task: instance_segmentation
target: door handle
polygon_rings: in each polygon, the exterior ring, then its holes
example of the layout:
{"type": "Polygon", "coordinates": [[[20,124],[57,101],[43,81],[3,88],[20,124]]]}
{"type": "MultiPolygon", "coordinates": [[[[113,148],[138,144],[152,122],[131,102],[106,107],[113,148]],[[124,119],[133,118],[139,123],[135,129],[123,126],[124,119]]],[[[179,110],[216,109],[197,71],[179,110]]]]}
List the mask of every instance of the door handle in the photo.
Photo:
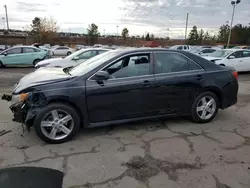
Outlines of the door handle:
{"type": "Polygon", "coordinates": [[[149,86],[153,83],[147,80],[143,81],[141,84],[144,86],[149,86]]]}
{"type": "Polygon", "coordinates": [[[198,80],[202,80],[203,78],[203,76],[201,75],[197,75],[196,78],[198,80]]]}

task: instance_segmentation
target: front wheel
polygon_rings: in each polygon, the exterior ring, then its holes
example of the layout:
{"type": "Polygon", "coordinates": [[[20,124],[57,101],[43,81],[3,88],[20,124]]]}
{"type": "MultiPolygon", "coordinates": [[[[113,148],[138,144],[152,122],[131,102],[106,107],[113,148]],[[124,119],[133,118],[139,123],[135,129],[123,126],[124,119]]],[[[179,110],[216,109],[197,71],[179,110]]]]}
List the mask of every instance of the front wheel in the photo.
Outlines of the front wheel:
{"type": "Polygon", "coordinates": [[[39,62],[42,60],[36,59],[33,61],[33,64],[34,66],[39,62]]]}
{"type": "Polygon", "coordinates": [[[217,97],[214,93],[208,91],[202,93],[198,96],[196,98],[193,103],[191,111],[191,116],[192,120],[198,123],[206,123],[211,121],[216,115],[218,111],[219,105],[219,101],[217,97]]]}
{"type": "Polygon", "coordinates": [[[52,103],[54,104],[50,104],[42,109],[37,115],[34,121],[34,127],[37,135],[44,141],[48,143],[55,144],[62,143],[70,140],[76,135],[79,130],[80,126],[80,120],[79,115],[75,109],[69,105],[60,103],[52,103]]]}

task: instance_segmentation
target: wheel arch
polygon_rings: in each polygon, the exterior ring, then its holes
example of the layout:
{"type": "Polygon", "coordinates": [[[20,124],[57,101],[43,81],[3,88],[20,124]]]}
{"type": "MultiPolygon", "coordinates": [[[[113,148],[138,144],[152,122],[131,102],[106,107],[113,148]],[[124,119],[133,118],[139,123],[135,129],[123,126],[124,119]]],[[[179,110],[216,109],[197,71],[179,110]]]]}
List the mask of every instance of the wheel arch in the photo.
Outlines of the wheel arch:
{"type": "Polygon", "coordinates": [[[80,121],[81,127],[84,127],[84,122],[83,120],[84,116],[79,107],[66,97],[60,96],[62,97],[58,97],[58,95],[56,98],[52,98],[47,101],[49,103],[47,104],[56,103],[61,103],[69,105],[75,109],[80,117],[80,121]]]}
{"type": "Polygon", "coordinates": [[[222,99],[222,93],[220,89],[214,86],[208,86],[206,87],[205,87],[201,90],[200,90],[199,94],[207,91],[214,93],[217,97],[219,101],[219,106],[221,109],[222,99]]]}

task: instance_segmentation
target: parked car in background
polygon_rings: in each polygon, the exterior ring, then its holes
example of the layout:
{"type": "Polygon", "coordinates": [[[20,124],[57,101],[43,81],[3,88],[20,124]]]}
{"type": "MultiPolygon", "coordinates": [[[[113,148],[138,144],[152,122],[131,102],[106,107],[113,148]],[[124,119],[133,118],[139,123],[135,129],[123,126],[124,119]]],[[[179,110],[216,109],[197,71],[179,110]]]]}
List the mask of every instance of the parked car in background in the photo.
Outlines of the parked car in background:
{"type": "Polygon", "coordinates": [[[64,68],[68,67],[72,67],[77,65],[95,56],[105,52],[109,50],[110,49],[98,48],[90,48],[88,49],[83,49],[79,50],[64,58],[55,58],[44,60],[36,64],[35,68],[48,67],[64,67],[64,68]]]}
{"type": "Polygon", "coordinates": [[[59,46],[51,48],[52,54],[56,56],[66,56],[72,54],[74,51],[75,53],[75,50],[69,47],[65,46],[59,46]]]}
{"type": "Polygon", "coordinates": [[[204,56],[208,56],[212,53],[216,51],[216,49],[210,48],[198,48],[190,50],[190,52],[198,55],[204,56]]]}
{"type": "Polygon", "coordinates": [[[250,46],[235,46],[231,49],[250,49],[250,46]]]}
{"type": "Polygon", "coordinates": [[[189,51],[193,48],[191,46],[187,45],[175,45],[171,47],[168,49],[177,50],[189,51]]]}
{"type": "Polygon", "coordinates": [[[32,46],[20,46],[18,47],[13,47],[3,51],[0,54],[0,67],[9,66],[25,65],[28,66],[34,66],[40,61],[48,57],[48,52],[32,46]]]}
{"type": "Polygon", "coordinates": [[[11,110],[14,114],[14,121],[26,124],[28,127],[33,126],[38,136],[47,143],[60,143],[65,142],[73,138],[79,131],[81,126],[86,128],[123,123],[131,121],[170,116],[186,115],[191,117],[192,120],[198,123],[206,123],[211,121],[216,115],[219,109],[224,109],[234,105],[237,101],[238,84],[237,79],[237,73],[226,67],[218,66],[197,55],[183,51],[159,49],[140,48],[138,49],[112,50],[92,58],[68,71],[58,68],[46,68],[40,69],[23,77],[15,87],[11,96],[12,100],[11,110]]]}
{"type": "Polygon", "coordinates": [[[209,55],[211,56],[207,56],[203,57],[219,65],[233,67],[236,71],[241,72],[246,71],[250,71],[250,50],[238,49],[220,49],[222,50],[217,50],[214,52],[209,55]]]}

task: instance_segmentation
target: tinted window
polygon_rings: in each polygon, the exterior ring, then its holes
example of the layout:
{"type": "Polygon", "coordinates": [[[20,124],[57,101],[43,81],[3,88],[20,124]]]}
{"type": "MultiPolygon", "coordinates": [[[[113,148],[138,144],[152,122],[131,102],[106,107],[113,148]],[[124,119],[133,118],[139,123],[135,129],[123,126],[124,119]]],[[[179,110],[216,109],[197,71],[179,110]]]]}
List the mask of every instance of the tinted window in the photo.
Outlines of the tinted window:
{"type": "Polygon", "coordinates": [[[63,50],[68,49],[68,47],[59,47],[55,50],[63,50]]]}
{"type": "Polygon", "coordinates": [[[211,53],[215,51],[214,49],[206,49],[201,51],[203,52],[201,53],[211,53]]]}
{"type": "Polygon", "coordinates": [[[184,50],[188,49],[186,48],[188,47],[184,46],[184,50]]]}
{"type": "Polygon", "coordinates": [[[35,52],[35,49],[31,48],[23,48],[23,53],[31,53],[35,52]]]}
{"type": "Polygon", "coordinates": [[[7,51],[7,54],[20,54],[21,52],[21,48],[13,48],[15,49],[11,49],[7,51]]]}
{"type": "Polygon", "coordinates": [[[200,66],[186,57],[180,54],[176,53],[155,53],[155,74],[166,73],[178,72],[192,70],[197,70],[202,69],[200,66]]]}
{"type": "Polygon", "coordinates": [[[118,78],[133,77],[138,76],[149,75],[150,73],[150,61],[149,54],[141,54],[139,55],[134,55],[125,57],[119,60],[115,63],[108,67],[103,70],[107,71],[110,74],[112,78],[118,78]]]}
{"type": "Polygon", "coordinates": [[[183,49],[182,46],[180,46],[176,48],[178,49],[176,50],[182,50],[183,49]]]}
{"type": "Polygon", "coordinates": [[[84,52],[83,53],[78,55],[79,59],[88,59],[97,55],[97,52],[94,50],[90,51],[84,52]]]}
{"type": "Polygon", "coordinates": [[[242,51],[238,51],[233,53],[229,56],[234,56],[236,58],[242,58],[243,56],[243,52],[242,51]]]}
{"type": "Polygon", "coordinates": [[[243,51],[243,57],[250,57],[250,51],[243,51]]]}

